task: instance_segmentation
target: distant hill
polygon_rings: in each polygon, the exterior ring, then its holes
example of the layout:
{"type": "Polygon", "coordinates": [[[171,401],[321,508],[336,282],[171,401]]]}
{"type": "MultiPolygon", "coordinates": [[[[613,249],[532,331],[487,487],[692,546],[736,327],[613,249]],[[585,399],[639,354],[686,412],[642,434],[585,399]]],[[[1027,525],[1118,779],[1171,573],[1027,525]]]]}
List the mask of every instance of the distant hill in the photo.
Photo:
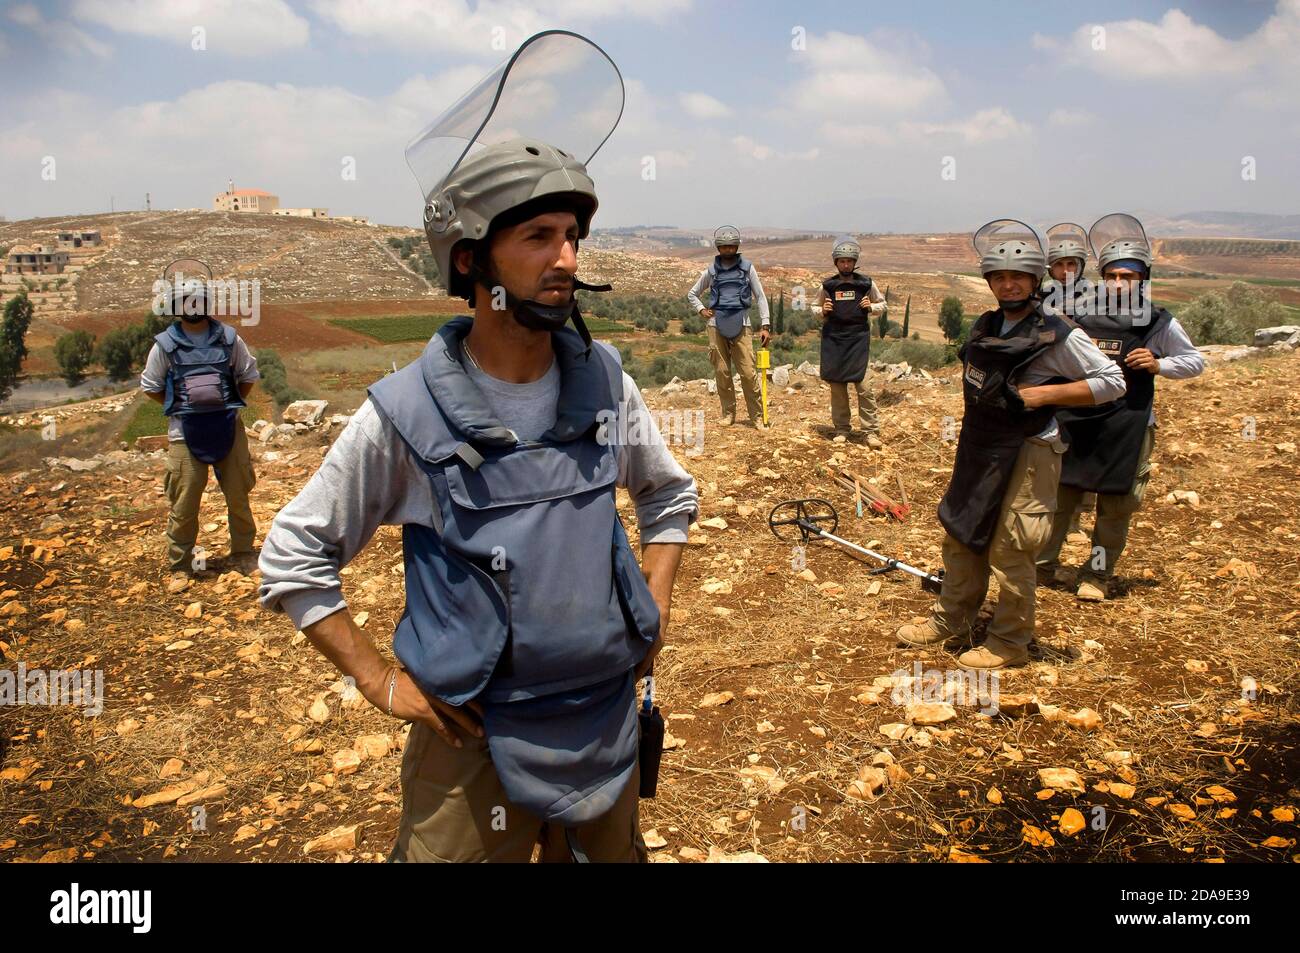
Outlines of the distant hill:
{"type": "Polygon", "coordinates": [[[36,219],[0,223],[0,247],[21,242],[54,242],[56,230],[81,227],[100,229],[108,248],[76,278],[76,311],[93,311],[148,307],[153,283],[168,263],[190,256],[208,262],[216,278],[260,279],[262,300],[407,298],[431,294],[427,284],[398,261],[386,246],[387,237],[417,234],[412,229],[368,226],[346,222],[259,214],[198,211],[153,211],[36,219]]]}
{"type": "Polygon", "coordinates": [[[1300,215],[1288,215],[1216,211],[1186,212],[1169,218],[1152,216],[1143,220],[1148,234],[1169,237],[1223,237],[1300,240],[1300,215]]]}

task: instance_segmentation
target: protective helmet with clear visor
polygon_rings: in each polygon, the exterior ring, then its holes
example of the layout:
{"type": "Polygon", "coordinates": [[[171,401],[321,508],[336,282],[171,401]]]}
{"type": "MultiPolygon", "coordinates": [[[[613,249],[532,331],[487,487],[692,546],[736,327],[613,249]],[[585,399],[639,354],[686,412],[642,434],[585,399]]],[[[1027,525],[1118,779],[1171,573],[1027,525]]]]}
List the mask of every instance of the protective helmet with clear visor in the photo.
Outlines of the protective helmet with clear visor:
{"type": "Polygon", "coordinates": [[[473,284],[452,266],[451,254],[458,241],[485,239],[494,218],[526,203],[552,196],[571,196],[581,238],[586,238],[597,203],[595,187],[585,167],[616,128],[625,102],[621,74],[607,54],[587,38],[557,29],[536,34],[412,140],[404,155],[423,192],[425,230],[442,283],[452,295],[468,296],[473,284]]]}
{"type": "Polygon", "coordinates": [[[715,230],[714,239],[714,243],[715,247],[719,248],[730,245],[739,246],[741,242],[741,238],[739,230],[735,226],[729,225],[724,225],[715,230]]]}
{"type": "Polygon", "coordinates": [[[1053,225],[1046,232],[1048,246],[1047,261],[1049,267],[1056,262],[1073,258],[1079,260],[1081,267],[1086,264],[1088,252],[1086,230],[1078,224],[1066,222],[1053,225]]]}
{"type": "Polygon", "coordinates": [[[854,239],[850,237],[844,237],[837,240],[833,247],[832,256],[833,260],[843,258],[847,258],[851,259],[855,262],[859,260],[861,251],[860,244],[854,239]]]}
{"type": "Polygon", "coordinates": [[[1089,231],[1089,239],[1092,250],[1098,261],[1098,271],[1104,273],[1109,264],[1126,259],[1133,259],[1142,263],[1149,274],[1153,258],[1151,247],[1141,223],[1137,218],[1126,213],[1112,213],[1097,220],[1089,231]]]}
{"type": "Polygon", "coordinates": [[[1031,227],[1018,220],[1002,219],[990,222],[979,229],[973,236],[973,245],[980,258],[981,273],[986,277],[995,271],[1014,271],[1029,274],[1041,281],[1046,271],[1046,261],[1041,240],[1031,227]]]}

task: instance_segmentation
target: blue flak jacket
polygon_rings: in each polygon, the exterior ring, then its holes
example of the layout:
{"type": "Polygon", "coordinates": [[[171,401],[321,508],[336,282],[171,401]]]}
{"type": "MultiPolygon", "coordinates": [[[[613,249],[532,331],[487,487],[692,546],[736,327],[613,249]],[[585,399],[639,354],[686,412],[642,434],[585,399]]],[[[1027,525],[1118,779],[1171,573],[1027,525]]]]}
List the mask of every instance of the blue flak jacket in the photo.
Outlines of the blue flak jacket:
{"type": "Polygon", "coordinates": [[[171,361],[164,385],[163,415],[170,416],[236,410],[245,406],[234,377],[232,357],[237,334],[234,327],[209,318],[208,338],[197,343],[183,331],[179,319],[153,339],[171,361]]]}
{"type": "Polygon", "coordinates": [[[368,389],[374,407],[394,426],[431,484],[436,507],[432,527],[410,523],[403,527],[406,605],[394,635],[394,651],[423,691],[456,706],[476,698],[484,707],[486,732],[494,764],[513,803],[570,827],[587,822],[611,808],[630,778],[638,756],[633,669],[646,655],[659,631],[659,613],[615,508],[618,446],[597,434],[616,434],[617,427],[600,427],[604,413],[621,413],[622,371],[616,350],[597,342],[589,350],[569,328],[551,335],[562,379],[555,425],[536,441],[521,441],[493,415],[485,399],[464,370],[462,344],[473,319],[461,316],[436,332],[419,359],[368,389]]]}

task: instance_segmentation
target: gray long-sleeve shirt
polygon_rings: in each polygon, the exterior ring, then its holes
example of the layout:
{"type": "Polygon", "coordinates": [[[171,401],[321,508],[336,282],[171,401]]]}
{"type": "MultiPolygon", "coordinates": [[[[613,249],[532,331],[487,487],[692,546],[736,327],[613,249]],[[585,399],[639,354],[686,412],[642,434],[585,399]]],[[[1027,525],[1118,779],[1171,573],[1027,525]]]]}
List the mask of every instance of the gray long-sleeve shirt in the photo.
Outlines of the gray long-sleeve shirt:
{"type": "MultiPolygon", "coordinates": [[[[1147,347],[1158,360],[1158,376],[1174,379],[1186,379],[1200,375],[1204,369],[1204,359],[1178,320],[1171,317],[1170,321],[1151,335],[1147,342],[1147,347]]],[[[1153,404],[1148,426],[1155,426],[1156,420],[1153,404]]]]}
{"type": "MultiPolygon", "coordinates": [[[[258,596],[262,607],[286,613],[299,630],[345,607],[338,571],[366,545],[380,525],[419,524],[435,528],[435,501],[430,482],[395,429],[367,400],[353,417],[304,489],[277,514],[264,542],[259,562],[262,578],[258,596]]],[[[618,445],[618,485],[627,489],[635,505],[642,543],[685,543],[688,523],[698,515],[697,486],[666,447],[635,383],[625,373],[623,383],[628,433],[644,432],[650,439],[618,445]]],[[[492,378],[467,363],[467,370],[499,420],[524,440],[535,439],[555,423],[561,376],[555,363],[540,380],[517,385],[492,378]]],[[[609,425],[613,433],[620,426],[616,420],[609,425]]]]}
{"type": "MultiPolygon", "coordinates": [[[[762,328],[770,324],[769,306],[756,269],[751,262],[749,270],[750,285],[754,301],[757,305],[762,328]]],[[[707,293],[711,288],[711,276],[707,267],[701,274],[687,295],[689,303],[699,312],[707,309],[707,305],[703,303],[700,296],[707,293]]],[[[751,326],[748,311],[746,311],[743,322],[744,327],[751,326]]],[[[716,318],[709,318],[708,326],[716,326],[716,318]]]]}

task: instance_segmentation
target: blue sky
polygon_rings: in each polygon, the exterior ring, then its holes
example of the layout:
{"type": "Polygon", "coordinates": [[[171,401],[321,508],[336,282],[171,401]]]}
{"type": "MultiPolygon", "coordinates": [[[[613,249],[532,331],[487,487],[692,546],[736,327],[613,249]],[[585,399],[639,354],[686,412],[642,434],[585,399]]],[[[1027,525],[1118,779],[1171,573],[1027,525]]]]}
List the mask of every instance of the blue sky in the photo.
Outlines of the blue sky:
{"type": "Polygon", "coordinates": [[[596,225],[646,223],[709,226],[718,222],[855,231],[959,230],[1008,214],[1040,223],[1091,218],[1119,208],[1170,215],[1195,210],[1300,213],[1300,102],[1300,2],[1034,4],[1019,18],[1015,7],[970,3],[748,3],[693,0],[503,0],[485,4],[440,0],[261,0],[61,0],[0,4],[0,75],[9,94],[0,121],[0,213],[10,218],[108,210],[141,207],[147,190],[157,207],[207,207],[227,180],[276,192],[285,205],[311,205],[391,223],[416,224],[421,195],[401,156],[408,139],[536,28],[565,27],[592,37],[619,63],[628,89],[624,121],[591,167],[603,199],[596,225]],[[356,159],[355,179],[339,174],[344,156],[356,159]],[[655,178],[642,178],[646,156],[655,158],[655,178]],[[202,28],[205,49],[192,49],[195,28],[202,28]],[[791,49],[797,27],[807,42],[791,49]]]}

